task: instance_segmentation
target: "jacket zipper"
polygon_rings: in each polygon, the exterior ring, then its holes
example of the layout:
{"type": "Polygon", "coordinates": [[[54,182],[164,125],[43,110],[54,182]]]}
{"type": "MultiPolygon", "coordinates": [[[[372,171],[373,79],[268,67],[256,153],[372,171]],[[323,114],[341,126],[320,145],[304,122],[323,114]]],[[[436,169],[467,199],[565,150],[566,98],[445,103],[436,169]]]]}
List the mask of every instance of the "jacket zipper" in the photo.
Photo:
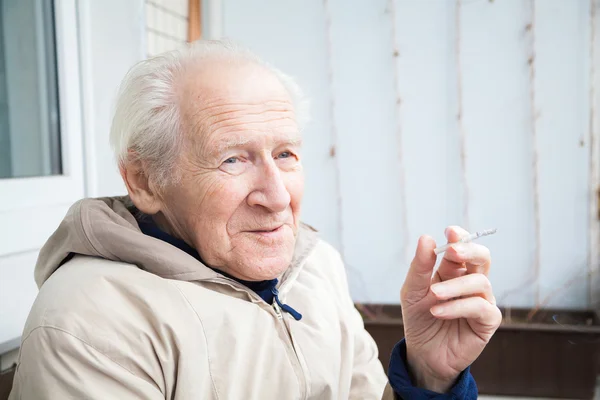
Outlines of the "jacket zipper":
{"type": "Polygon", "coordinates": [[[296,367],[300,373],[298,375],[300,380],[299,385],[301,389],[301,394],[300,398],[305,399],[307,398],[308,388],[307,380],[303,370],[301,362],[292,337],[291,332],[284,319],[282,309],[276,301],[273,301],[273,308],[277,317],[278,324],[283,327],[287,341],[286,345],[292,349],[296,359],[296,367]]]}
{"type": "MultiPolygon", "coordinates": [[[[299,378],[299,385],[301,389],[301,399],[306,399],[308,392],[308,382],[301,363],[299,355],[293,340],[291,332],[284,320],[282,311],[278,303],[274,298],[272,306],[279,325],[284,331],[286,339],[286,344],[292,351],[295,357],[293,364],[299,373],[297,374],[299,378]]],[[[206,280],[217,283],[223,283],[223,281],[235,288],[242,290],[247,293],[253,298],[258,301],[268,305],[264,300],[254,293],[250,291],[245,287],[234,280],[225,277],[222,278],[206,280]]]]}
{"type": "Polygon", "coordinates": [[[272,306],[278,319],[278,320],[282,320],[283,318],[281,310],[279,306],[276,301],[273,301],[273,302],[272,306]]]}

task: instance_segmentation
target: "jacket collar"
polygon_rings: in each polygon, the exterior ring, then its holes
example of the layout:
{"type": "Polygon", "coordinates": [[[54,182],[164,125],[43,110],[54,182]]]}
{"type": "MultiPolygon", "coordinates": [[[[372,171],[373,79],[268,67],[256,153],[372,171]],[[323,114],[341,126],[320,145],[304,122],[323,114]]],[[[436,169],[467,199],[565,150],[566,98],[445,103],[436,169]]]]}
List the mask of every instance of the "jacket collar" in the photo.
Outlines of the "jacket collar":
{"type": "MultiPolygon", "coordinates": [[[[223,275],[213,270],[191,255],[164,241],[144,234],[131,210],[132,204],[129,196],[80,200],[72,206],[58,228],[41,249],[35,271],[36,281],[39,287],[57,270],[64,261],[73,254],[99,257],[108,260],[133,264],[149,272],[167,279],[186,281],[220,281],[223,275]]],[[[304,262],[319,240],[316,231],[308,225],[300,224],[297,234],[294,255],[291,263],[280,279],[280,287],[288,287],[293,282],[302,268],[304,262]]]]}

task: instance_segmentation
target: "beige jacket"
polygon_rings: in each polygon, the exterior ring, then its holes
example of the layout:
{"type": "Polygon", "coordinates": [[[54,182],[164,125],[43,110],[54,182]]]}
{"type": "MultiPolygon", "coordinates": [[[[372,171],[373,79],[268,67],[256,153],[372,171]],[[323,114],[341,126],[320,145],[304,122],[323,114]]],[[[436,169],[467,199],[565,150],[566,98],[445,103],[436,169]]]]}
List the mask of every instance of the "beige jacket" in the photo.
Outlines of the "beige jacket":
{"type": "Polygon", "coordinates": [[[126,198],[84,200],[75,204],[41,251],[34,276],[40,290],[25,326],[11,399],[370,399],[393,398],[378,356],[376,345],[365,329],[349,295],[343,264],[338,253],[305,225],[300,229],[293,263],[279,281],[280,298],[303,314],[300,321],[266,303],[246,287],[208,268],[186,253],[164,242],[142,234],[134,217],[125,206],[126,198]]]}

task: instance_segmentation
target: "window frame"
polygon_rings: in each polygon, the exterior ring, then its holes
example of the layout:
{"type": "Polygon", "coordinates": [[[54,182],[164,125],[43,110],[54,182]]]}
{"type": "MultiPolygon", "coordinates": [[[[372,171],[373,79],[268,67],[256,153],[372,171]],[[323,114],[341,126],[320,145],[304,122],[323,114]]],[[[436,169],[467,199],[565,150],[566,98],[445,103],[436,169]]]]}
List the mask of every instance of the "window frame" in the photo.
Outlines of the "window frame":
{"type": "Polygon", "coordinates": [[[58,88],[59,106],[60,141],[62,168],[62,175],[0,179],[0,225],[10,229],[8,240],[0,242],[0,257],[40,248],[62,218],[70,205],[84,196],[84,174],[81,91],[80,56],[78,44],[78,33],[76,0],[54,0],[54,7],[58,88]]]}

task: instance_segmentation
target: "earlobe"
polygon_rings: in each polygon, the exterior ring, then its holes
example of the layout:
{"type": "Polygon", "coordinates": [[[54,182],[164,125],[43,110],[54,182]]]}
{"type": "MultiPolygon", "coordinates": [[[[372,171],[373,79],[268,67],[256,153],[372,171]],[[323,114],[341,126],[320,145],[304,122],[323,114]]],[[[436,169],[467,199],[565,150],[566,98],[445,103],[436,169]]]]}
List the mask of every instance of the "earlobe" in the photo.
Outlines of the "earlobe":
{"type": "Polygon", "coordinates": [[[149,215],[153,215],[159,212],[162,204],[156,192],[149,181],[148,176],[145,172],[140,161],[133,161],[120,165],[120,173],[126,186],[130,197],[134,205],[142,212],[149,215]]]}

